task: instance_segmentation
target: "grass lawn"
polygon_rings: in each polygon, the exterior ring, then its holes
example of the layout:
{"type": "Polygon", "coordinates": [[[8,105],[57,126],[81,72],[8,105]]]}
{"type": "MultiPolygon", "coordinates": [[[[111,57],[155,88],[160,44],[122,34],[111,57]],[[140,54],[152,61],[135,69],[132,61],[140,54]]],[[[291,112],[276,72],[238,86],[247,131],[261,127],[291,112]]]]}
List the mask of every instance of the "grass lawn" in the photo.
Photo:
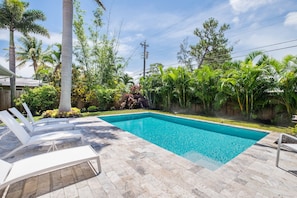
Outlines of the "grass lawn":
{"type": "Polygon", "coordinates": [[[293,130],[292,127],[285,127],[270,125],[259,123],[253,122],[241,121],[216,117],[209,117],[197,115],[183,114],[175,114],[161,111],[153,110],[147,110],[137,109],[135,110],[123,110],[107,111],[97,112],[87,113],[83,113],[83,116],[93,116],[108,115],[123,114],[130,113],[149,112],[153,112],[166,114],[179,116],[187,118],[197,119],[201,120],[214,122],[227,124],[244,127],[251,128],[268,131],[283,133],[287,133],[292,134],[293,130]]]}

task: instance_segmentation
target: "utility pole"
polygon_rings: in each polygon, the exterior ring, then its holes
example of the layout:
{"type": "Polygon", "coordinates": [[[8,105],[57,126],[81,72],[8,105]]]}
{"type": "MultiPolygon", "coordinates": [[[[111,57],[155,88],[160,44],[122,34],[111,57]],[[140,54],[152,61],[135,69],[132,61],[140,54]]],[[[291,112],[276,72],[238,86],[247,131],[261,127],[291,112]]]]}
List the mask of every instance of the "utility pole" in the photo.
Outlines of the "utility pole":
{"type": "Polygon", "coordinates": [[[150,46],[146,44],[146,41],[143,42],[139,44],[144,48],[143,55],[143,78],[145,78],[146,63],[146,59],[148,58],[148,52],[146,50],[147,46],[148,47],[150,46]]]}

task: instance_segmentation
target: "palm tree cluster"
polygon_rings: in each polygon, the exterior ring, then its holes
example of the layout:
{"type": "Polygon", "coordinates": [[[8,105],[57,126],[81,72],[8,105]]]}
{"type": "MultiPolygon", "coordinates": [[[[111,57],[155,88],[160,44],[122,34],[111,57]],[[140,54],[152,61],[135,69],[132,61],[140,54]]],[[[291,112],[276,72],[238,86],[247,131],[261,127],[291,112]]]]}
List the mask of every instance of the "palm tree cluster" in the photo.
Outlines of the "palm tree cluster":
{"type": "Polygon", "coordinates": [[[157,65],[159,70],[154,69],[146,78],[141,80],[142,87],[145,87],[145,94],[148,98],[152,108],[157,108],[164,109],[171,111],[177,106],[182,109],[192,110],[194,105],[196,105],[196,112],[210,115],[223,110],[226,105],[234,111],[238,111],[248,119],[257,118],[261,118],[260,114],[267,108],[272,108],[274,117],[270,117],[271,121],[277,122],[276,118],[278,114],[284,113],[288,119],[293,114],[297,114],[297,57],[289,55],[285,57],[282,61],[278,61],[268,56],[261,52],[253,52],[247,56],[246,60],[240,61],[227,62],[215,68],[208,65],[203,65],[192,72],[189,68],[180,66],[176,68],[172,67],[165,69],[161,64],[157,65]]]}
{"type": "MultiPolygon", "coordinates": [[[[19,0],[4,0],[0,5],[0,29],[8,29],[10,34],[9,45],[9,68],[14,74],[16,68],[14,35],[15,31],[21,32],[25,35],[28,35],[28,33],[32,33],[44,35],[49,37],[48,31],[42,26],[37,24],[36,21],[40,20],[43,21],[46,19],[44,15],[41,11],[37,10],[28,10],[29,3],[23,2],[19,0]]],[[[14,106],[14,101],[16,94],[16,90],[15,77],[13,76],[10,81],[11,87],[11,105],[14,106]]]]}
{"type": "MultiPolygon", "coordinates": [[[[36,79],[40,79],[52,86],[57,92],[57,97],[51,97],[56,99],[60,97],[59,103],[55,101],[51,104],[59,104],[60,112],[67,112],[71,106],[87,109],[90,106],[96,106],[101,110],[105,110],[121,108],[121,103],[131,98],[131,86],[143,88],[138,90],[138,94],[144,95],[149,102],[150,108],[154,108],[171,111],[176,108],[191,110],[195,106],[195,112],[211,115],[224,110],[226,115],[230,111],[239,113],[248,119],[258,118],[263,119],[263,112],[267,109],[272,109],[272,115],[268,119],[275,122],[284,115],[288,118],[293,114],[297,114],[297,57],[288,55],[280,62],[260,52],[254,52],[248,55],[244,61],[232,61],[230,54],[233,48],[228,46],[228,40],[224,36],[224,32],[229,29],[229,25],[223,24],[220,28],[217,20],[211,18],[203,24],[203,29],[195,29],[194,34],[199,40],[196,45],[188,45],[187,40],[181,45],[181,50],[178,54],[179,63],[185,66],[164,68],[161,63],[152,64],[148,75],[140,80],[141,86],[134,85],[133,78],[123,72],[126,64],[123,58],[118,56],[118,45],[117,35],[109,39],[109,34],[101,32],[103,24],[101,19],[104,7],[100,1],[96,0],[99,6],[93,13],[94,19],[88,29],[88,34],[84,29],[86,25],[83,17],[84,13],[80,8],[79,1],[63,0],[63,9],[64,13],[63,20],[63,35],[62,44],[55,44],[44,49],[41,41],[29,35],[30,32],[49,36],[46,29],[34,22],[38,20],[45,20],[43,13],[37,10],[27,10],[29,4],[18,0],[4,0],[0,7],[0,28],[8,29],[10,33],[9,56],[10,71],[15,72],[16,60],[20,61],[17,66],[21,66],[30,61],[34,69],[36,79]],[[18,40],[20,45],[15,52],[14,35],[15,30],[25,35],[18,40]],[[72,24],[77,40],[72,48],[72,24]],[[197,62],[197,68],[193,68],[193,60],[197,62]],[[76,61],[72,63],[72,50],[76,61]],[[73,7],[76,9],[73,17],[73,7]]],[[[15,88],[15,79],[11,78],[12,98],[14,100],[15,88]]],[[[136,105],[129,105],[124,104],[130,108],[136,105]]],[[[142,96],[142,101],[146,101],[142,96]]],[[[54,96],[56,92],[52,92],[54,96]]]]}

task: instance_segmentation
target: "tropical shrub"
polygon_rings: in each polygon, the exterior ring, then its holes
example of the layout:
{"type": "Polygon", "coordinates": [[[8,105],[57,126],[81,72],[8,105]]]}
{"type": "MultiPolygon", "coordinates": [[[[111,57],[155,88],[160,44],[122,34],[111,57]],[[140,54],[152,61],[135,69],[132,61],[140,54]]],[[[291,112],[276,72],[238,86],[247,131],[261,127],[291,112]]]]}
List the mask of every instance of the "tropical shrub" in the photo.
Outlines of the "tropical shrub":
{"type": "Polygon", "coordinates": [[[297,133],[297,123],[293,129],[292,127],[292,132],[295,136],[297,133]]]}
{"type": "Polygon", "coordinates": [[[131,109],[144,108],[149,108],[148,101],[141,93],[141,86],[139,85],[134,85],[130,87],[130,93],[124,93],[122,96],[120,103],[120,109],[131,109]]]}
{"type": "Polygon", "coordinates": [[[22,106],[23,102],[27,103],[33,114],[40,114],[44,111],[51,109],[59,108],[58,107],[58,95],[57,91],[54,86],[49,85],[45,85],[45,86],[38,87],[31,89],[27,87],[26,89],[25,87],[23,94],[21,94],[19,98],[16,99],[16,106],[22,106]]]}
{"type": "Polygon", "coordinates": [[[81,115],[80,109],[76,108],[71,108],[71,111],[69,112],[59,112],[59,110],[58,109],[48,110],[42,113],[42,117],[45,118],[51,117],[54,118],[63,118],[76,117],[80,117],[81,115]]]}
{"type": "Polygon", "coordinates": [[[95,106],[89,106],[87,109],[88,112],[96,112],[97,111],[97,107],[95,106]]]}
{"type": "Polygon", "coordinates": [[[113,105],[114,107],[114,97],[117,91],[116,89],[111,89],[99,86],[98,85],[94,91],[95,92],[95,96],[99,104],[99,110],[109,110],[113,105]]]}

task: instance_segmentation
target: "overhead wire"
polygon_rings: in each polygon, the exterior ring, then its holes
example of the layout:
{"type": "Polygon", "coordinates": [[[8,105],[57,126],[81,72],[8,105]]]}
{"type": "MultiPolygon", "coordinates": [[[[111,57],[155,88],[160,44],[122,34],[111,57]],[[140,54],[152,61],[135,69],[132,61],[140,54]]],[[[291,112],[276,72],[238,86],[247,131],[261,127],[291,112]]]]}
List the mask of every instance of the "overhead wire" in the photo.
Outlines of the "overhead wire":
{"type": "MultiPolygon", "coordinates": [[[[190,14],[178,21],[172,24],[171,24],[164,29],[155,33],[149,36],[153,37],[160,34],[160,33],[164,34],[173,31],[172,28],[180,24],[185,22],[185,20],[187,20],[195,15],[197,13],[192,13],[194,14],[190,14]]],[[[297,41],[297,39],[292,39],[294,40],[284,41],[282,42],[265,45],[249,49],[231,53],[234,54],[238,54],[244,52],[248,52],[254,50],[266,48],[268,48],[279,45],[290,43],[297,41]]],[[[281,23],[281,21],[278,21],[267,25],[263,25],[260,27],[252,30],[246,31],[245,32],[245,33],[249,32],[254,32],[265,28],[270,27],[279,23],[281,23]]],[[[269,52],[287,49],[297,47],[297,46],[293,45],[293,46],[282,47],[274,49],[268,49],[262,51],[264,52],[269,52]]],[[[260,22],[265,24],[265,22],[269,22],[274,21],[281,18],[281,17],[285,17],[284,16],[283,14],[273,18],[257,21],[255,22],[260,22]]],[[[233,29],[229,31],[229,34],[233,32],[237,32],[238,30],[234,29],[233,29]]],[[[231,35],[232,37],[233,38],[239,35],[243,35],[238,33],[238,34],[231,35]]],[[[165,52],[169,50],[168,49],[164,49],[164,50],[159,49],[159,51],[165,52]]],[[[232,58],[234,58],[243,57],[247,55],[243,55],[241,56],[236,56],[232,58]]],[[[239,30],[244,30],[250,28],[248,27],[240,29],[239,30]]],[[[180,63],[176,63],[174,64],[170,64],[173,65],[177,65],[180,63]]],[[[133,55],[135,53],[134,51],[133,55]]]]}
{"type": "Polygon", "coordinates": [[[294,40],[285,41],[277,43],[269,44],[270,45],[265,45],[253,48],[252,48],[245,50],[240,51],[231,53],[231,54],[235,54],[249,51],[260,49],[268,47],[270,47],[283,44],[288,43],[294,42],[297,41],[297,39],[292,39],[294,40]]]}

